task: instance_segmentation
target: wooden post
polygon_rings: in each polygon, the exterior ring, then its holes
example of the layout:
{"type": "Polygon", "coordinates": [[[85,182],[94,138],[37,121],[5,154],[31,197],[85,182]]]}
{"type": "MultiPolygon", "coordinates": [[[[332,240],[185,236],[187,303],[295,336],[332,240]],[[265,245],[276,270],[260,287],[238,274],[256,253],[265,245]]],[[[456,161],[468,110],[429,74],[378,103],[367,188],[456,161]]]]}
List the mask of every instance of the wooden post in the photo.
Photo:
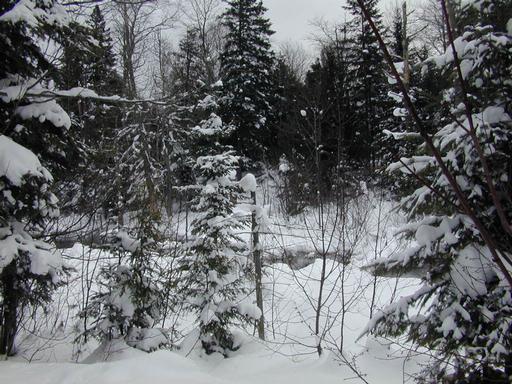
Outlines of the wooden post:
{"type": "Polygon", "coordinates": [[[252,245],[253,260],[255,267],[255,277],[256,299],[257,305],[261,312],[260,318],[256,321],[258,333],[258,335],[261,340],[265,340],[264,325],[263,305],[262,288],[262,271],[261,254],[261,250],[259,246],[259,239],[258,224],[256,218],[256,193],[253,191],[251,195],[253,202],[253,208],[251,216],[252,245]]]}

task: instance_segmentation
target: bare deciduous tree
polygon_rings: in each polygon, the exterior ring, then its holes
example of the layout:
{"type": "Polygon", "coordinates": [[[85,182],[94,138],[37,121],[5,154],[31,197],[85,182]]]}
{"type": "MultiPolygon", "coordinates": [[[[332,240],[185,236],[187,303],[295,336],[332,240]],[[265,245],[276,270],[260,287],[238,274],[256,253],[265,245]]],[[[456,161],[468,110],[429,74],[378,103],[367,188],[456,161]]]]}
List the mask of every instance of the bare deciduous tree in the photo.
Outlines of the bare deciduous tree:
{"type": "Polygon", "coordinates": [[[141,71],[148,63],[148,50],[151,38],[158,31],[169,29],[175,20],[178,13],[178,9],[175,3],[170,1],[120,1],[112,3],[110,6],[112,22],[114,26],[115,37],[121,59],[124,88],[124,96],[130,99],[136,98],[138,94],[138,87],[143,80],[141,71]]]}

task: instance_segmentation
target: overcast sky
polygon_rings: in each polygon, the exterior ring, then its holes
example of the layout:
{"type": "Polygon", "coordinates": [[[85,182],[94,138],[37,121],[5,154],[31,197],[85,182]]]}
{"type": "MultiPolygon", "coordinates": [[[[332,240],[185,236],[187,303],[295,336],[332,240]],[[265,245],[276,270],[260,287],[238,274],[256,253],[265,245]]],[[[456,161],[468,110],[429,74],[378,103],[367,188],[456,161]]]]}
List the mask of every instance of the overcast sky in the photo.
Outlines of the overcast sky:
{"type": "Polygon", "coordinates": [[[342,21],[344,18],[344,11],[342,7],[345,2],[342,0],[263,0],[264,5],[268,10],[267,15],[271,20],[275,34],[273,37],[274,43],[290,40],[291,41],[301,41],[305,44],[311,44],[308,39],[315,29],[310,25],[311,21],[321,18],[332,22],[337,21],[342,21]]]}
{"type": "MultiPolygon", "coordinates": [[[[330,22],[344,22],[346,11],[342,8],[346,4],[345,0],[263,0],[264,5],[268,10],[266,15],[270,18],[275,33],[272,38],[273,43],[277,46],[280,42],[289,41],[296,41],[301,42],[310,53],[315,53],[316,48],[310,36],[315,33],[315,29],[311,24],[312,20],[323,19],[330,22]]],[[[382,12],[390,12],[394,4],[402,2],[404,0],[380,0],[379,7],[382,12]]],[[[414,7],[416,0],[406,0],[410,7],[414,7]]]]}

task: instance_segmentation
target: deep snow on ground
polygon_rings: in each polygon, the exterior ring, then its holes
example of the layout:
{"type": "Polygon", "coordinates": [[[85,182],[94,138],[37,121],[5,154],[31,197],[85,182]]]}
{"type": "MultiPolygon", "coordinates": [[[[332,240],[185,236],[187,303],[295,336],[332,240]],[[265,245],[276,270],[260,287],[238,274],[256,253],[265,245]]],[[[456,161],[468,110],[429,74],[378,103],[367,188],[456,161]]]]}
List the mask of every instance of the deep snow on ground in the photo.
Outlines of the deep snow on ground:
{"type": "MultiPolygon", "coordinates": [[[[47,320],[36,324],[27,324],[18,341],[20,355],[0,364],[0,383],[48,384],[89,383],[266,383],[309,383],[363,382],[347,364],[358,371],[368,383],[399,383],[410,379],[410,374],[418,371],[426,357],[366,335],[358,339],[369,318],[371,301],[374,296],[374,313],[392,299],[408,293],[417,282],[411,279],[380,278],[376,280],[358,267],[374,259],[400,250],[404,246],[391,235],[404,219],[392,211],[392,203],[370,193],[352,202],[342,223],[333,206],[324,211],[324,217],[319,219],[318,210],[313,208],[295,218],[284,218],[274,202],[262,240],[263,254],[268,259],[280,256],[287,250],[311,253],[322,249],[333,254],[350,253],[350,263],[344,264],[330,258],[324,262],[327,276],[323,291],[319,331],[325,353],[319,358],[316,351],[315,314],[320,284],[319,278],[324,265],[320,259],[300,269],[293,268],[282,262],[267,263],[264,269],[264,302],[267,340],[264,344],[253,336],[254,329],[247,329],[241,334],[242,348],[227,359],[217,356],[204,356],[188,339],[179,350],[162,350],[148,354],[128,347],[121,343],[109,347],[109,353],[92,353],[98,345],[94,340],[82,347],[82,354],[76,355],[77,347],[73,341],[82,322],[76,319],[76,314],[83,305],[83,291],[97,289],[95,284],[88,286],[87,281],[97,274],[101,263],[108,262],[109,252],[88,249],[78,244],[65,252],[68,261],[77,271],[71,275],[69,284],[58,292],[47,320]],[[343,345],[343,355],[338,351],[343,345]]],[[[194,326],[192,317],[182,314],[170,319],[164,326],[178,325],[179,331],[171,340],[178,346],[194,326]]],[[[174,224],[182,238],[184,234],[183,215],[176,215],[174,224]]],[[[243,233],[243,237],[249,242],[249,234],[243,233]]]]}
{"type": "MultiPolygon", "coordinates": [[[[246,340],[243,347],[227,360],[220,356],[184,356],[183,353],[163,350],[148,354],[126,346],[117,346],[113,348],[108,362],[82,363],[28,363],[14,361],[0,362],[0,381],[7,383],[40,384],[86,384],[90,383],[101,384],[140,384],[144,383],[159,384],[177,383],[184,384],[258,384],[265,383],[288,384],[324,384],[348,382],[360,382],[352,371],[345,366],[341,366],[334,360],[331,354],[327,353],[321,358],[314,358],[298,363],[271,351],[257,341],[246,340]]],[[[365,378],[368,382],[385,384],[402,382],[402,370],[404,363],[402,359],[388,359],[386,347],[373,345],[371,352],[364,355],[360,362],[360,369],[365,372],[365,378]]],[[[414,362],[405,363],[414,366],[414,362]]]]}

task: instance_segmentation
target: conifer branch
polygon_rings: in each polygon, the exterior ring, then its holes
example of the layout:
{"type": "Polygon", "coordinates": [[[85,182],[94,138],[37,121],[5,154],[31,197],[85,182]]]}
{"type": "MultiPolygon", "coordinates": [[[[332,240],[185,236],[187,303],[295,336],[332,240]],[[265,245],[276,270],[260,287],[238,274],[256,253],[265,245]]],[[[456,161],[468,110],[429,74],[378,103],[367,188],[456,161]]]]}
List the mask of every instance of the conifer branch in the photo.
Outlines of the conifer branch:
{"type": "Polygon", "coordinates": [[[401,92],[407,109],[419,131],[427,147],[433,154],[442,172],[458,199],[462,207],[464,213],[468,215],[478,230],[483,240],[488,247],[494,261],[512,289],[512,275],[504,264],[502,259],[498,253],[498,246],[490,233],[478,217],[465,195],[462,191],[455,178],[448,168],[442,157],[440,150],[435,145],[432,138],[427,131],[410,97],[406,87],[393,62],[392,58],[379,30],[373,21],[363,0],[356,0],[375,35],[378,41],[382,52],[387,62],[401,92]]]}

